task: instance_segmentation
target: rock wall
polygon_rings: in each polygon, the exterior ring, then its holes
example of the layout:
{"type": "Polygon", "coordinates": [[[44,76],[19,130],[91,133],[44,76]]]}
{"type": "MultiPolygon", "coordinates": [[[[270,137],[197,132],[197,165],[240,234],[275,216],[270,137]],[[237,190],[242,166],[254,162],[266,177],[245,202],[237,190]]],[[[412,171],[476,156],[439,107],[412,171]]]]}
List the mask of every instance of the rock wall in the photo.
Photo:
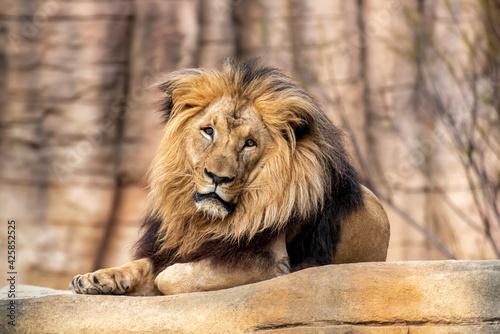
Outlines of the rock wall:
{"type": "MultiPolygon", "coordinates": [[[[330,266],[308,269],[267,281],[220,291],[156,297],[93,296],[60,294],[68,292],[21,286],[18,291],[27,290],[16,302],[16,330],[3,319],[0,323],[0,332],[5,333],[245,333],[464,333],[499,333],[500,326],[500,261],[438,261],[433,262],[376,263],[330,266]]],[[[5,296],[5,287],[1,291],[0,308],[5,311],[10,301],[5,296]]]]}
{"type": "MultiPolygon", "coordinates": [[[[470,169],[462,167],[465,148],[454,148],[454,140],[440,121],[429,116],[425,88],[434,88],[455,104],[447,107],[468,116],[474,110],[479,110],[481,129],[500,129],[495,110],[488,101],[494,101],[494,89],[484,72],[486,38],[481,8],[484,0],[448,1],[373,0],[369,1],[209,0],[0,0],[0,220],[16,219],[17,225],[20,282],[62,288],[75,274],[127,262],[144,212],[144,202],[147,191],[144,177],[159,140],[161,125],[155,110],[155,91],[148,88],[164,73],[183,67],[198,66],[217,67],[225,57],[247,58],[261,55],[264,63],[279,67],[292,76],[320,100],[331,119],[346,131],[353,158],[366,184],[383,198],[392,223],[392,239],[388,257],[393,260],[438,259],[454,257],[464,259],[487,259],[496,257],[493,243],[500,243],[500,228],[488,210],[482,213],[484,183],[470,175],[470,169]],[[448,55],[452,59],[447,63],[435,54],[448,55]],[[480,83],[479,88],[471,85],[471,77],[480,83]],[[476,54],[467,48],[474,41],[476,54]],[[420,40],[430,41],[422,47],[420,40]],[[438,54],[432,45],[440,46],[438,54]]],[[[485,154],[489,175],[499,175],[497,131],[488,134],[492,151],[485,154]]],[[[0,249],[6,248],[6,232],[5,228],[0,233],[0,249]]],[[[499,189],[491,187],[492,198],[499,189]]]]}

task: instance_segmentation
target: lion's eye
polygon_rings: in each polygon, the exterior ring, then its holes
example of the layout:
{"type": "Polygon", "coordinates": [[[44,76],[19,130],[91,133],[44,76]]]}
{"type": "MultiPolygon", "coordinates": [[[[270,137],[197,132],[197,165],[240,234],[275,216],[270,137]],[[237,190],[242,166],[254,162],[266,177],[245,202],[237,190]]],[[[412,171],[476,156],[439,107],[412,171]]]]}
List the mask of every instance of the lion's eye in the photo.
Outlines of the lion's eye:
{"type": "Polygon", "coordinates": [[[206,134],[211,137],[213,137],[214,131],[215,130],[211,127],[204,127],[206,128],[202,128],[202,131],[206,134]]]}
{"type": "Polygon", "coordinates": [[[257,144],[255,140],[251,139],[247,139],[244,145],[244,147],[252,147],[257,146],[257,144]]]}

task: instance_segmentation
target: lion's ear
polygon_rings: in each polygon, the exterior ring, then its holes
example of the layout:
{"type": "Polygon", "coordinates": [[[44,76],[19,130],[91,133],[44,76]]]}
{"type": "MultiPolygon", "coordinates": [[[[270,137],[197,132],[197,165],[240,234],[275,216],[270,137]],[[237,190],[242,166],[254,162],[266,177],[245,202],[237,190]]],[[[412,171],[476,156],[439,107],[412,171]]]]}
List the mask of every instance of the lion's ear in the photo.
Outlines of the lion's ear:
{"type": "Polygon", "coordinates": [[[314,121],[310,115],[310,114],[301,110],[295,114],[299,117],[296,118],[292,124],[290,124],[294,134],[295,140],[297,142],[301,140],[311,132],[311,129],[313,125],[314,121]]]}
{"type": "Polygon", "coordinates": [[[168,122],[173,106],[172,94],[175,88],[177,80],[172,80],[172,78],[166,78],[166,81],[162,82],[157,85],[159,89],[163,94],[159,110],[165,123],[168,122]]]}
{"type": "Polygon", "coordinates": [[[183,97],[186,92],[190,92],[196,85],[197,80],[203,75],[204,71],[203,69],[186,69],[174,72],[167,75],[162,81],[156,85],[163,94],[160,110],[166,123],[170,119],[172,111],[177,102],[184,105],[183,109],[193,107],[184,101],[183,97]]]}
{"type": "Polygon", "coordinates": [[[310,124],[307,122],[306,121],[299,123],[294,129],[294,133],[296,141],[300,141],[303,137],[309,133],[310,129],[310,124]]]}
{"type": "Polygon", "coordinates": [[[286,141],[287,141],[293,146],[295,146],[295,143],[301,141],[309,132],[310,134],[310,124],[304,121],[300,121],[302,122],[295,122],[289,123],[289,127],[285,130],[282,131],[282,134],[286,141]]]}
{"type": "Polygon", "coordinates": [[[287,128],[282,131],[282,134],[285,139],[293,145],[297,142],[301,140],[310,133],[311,129],[311,121],[306,118],[300,117],[294,117],[290,120],[289,120],[287,128]]]}

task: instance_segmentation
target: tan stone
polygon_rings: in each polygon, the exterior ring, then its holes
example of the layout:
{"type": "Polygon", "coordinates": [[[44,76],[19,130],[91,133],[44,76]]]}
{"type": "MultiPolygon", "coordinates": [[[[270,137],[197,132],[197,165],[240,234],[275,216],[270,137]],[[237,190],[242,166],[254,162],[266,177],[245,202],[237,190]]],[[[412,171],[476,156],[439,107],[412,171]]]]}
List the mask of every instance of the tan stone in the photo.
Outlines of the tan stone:
{"type": "MultiPolygon", "coordinates": [[[[329,266],[309,269],[267,281],[220,291],[156,297],[93,296],[87,295],[52,295],[45,288],[41,295],[34,291],[28,292],[16,300],[17,313],[16,328],[17,332],[98,333],[161,333],[250,333],[254,332],[289,333],[349,333],[353,331],[363,333],[431,333],[498,333],[500,326],[500,261],[469,262],[447,261],[440,262],[375,263],[329,266]]],[[[1,333],[14,333],[4,320],[0,325],[1,333]]],[[[1,308],[5,310],[10,300],[3,297],[0,301],[1,308]]],[[[2,295],[6,296],[7,288],[3,288],[2,295]]]]}

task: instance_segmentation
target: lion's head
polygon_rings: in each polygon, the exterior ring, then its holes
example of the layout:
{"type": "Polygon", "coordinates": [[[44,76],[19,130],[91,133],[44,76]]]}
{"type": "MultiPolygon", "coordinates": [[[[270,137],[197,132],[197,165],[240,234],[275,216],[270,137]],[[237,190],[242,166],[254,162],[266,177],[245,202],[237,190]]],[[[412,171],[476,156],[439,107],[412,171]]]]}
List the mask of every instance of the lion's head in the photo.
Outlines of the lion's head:
{"type": "Polygon", "coordinates": [[[164,94],[164,107],[166,119],[165,132],[150,172],[150,194],[151,214],[162,221],[160,229],[162,249],[174,250],[181,255],[194,251],[204,243],[211,240],[239,241],[247,240],[264,231],[278,234],[294,222],[307,221],[321,209],[326,196],[330,196],[333,183],[338,183],[345,164],[341,138],[337,129],[330,123],[313,98],[290,79],[274,69],[260,66],[253,62],[241,64],[227,62],[221,71],[201,69],[189,69],[171,73],[160,86],[164,94]],[[340,173],[331,173],[334,168],[340,173]]]}
{"type": "Polygon", "coordinates": [[[274,145],[270,134],[254,106],[248,103],[244,106],[236,97],[223,96],[205,107],[203,111],[193,116],[190,120],[190,125],[185,138],[185,151],[188,168],[193,177],[194,189],[194,201],[198,210],[211,220],[224,219],[237,209],[239,195],[254,184],[265,161],[274,145]]]}

